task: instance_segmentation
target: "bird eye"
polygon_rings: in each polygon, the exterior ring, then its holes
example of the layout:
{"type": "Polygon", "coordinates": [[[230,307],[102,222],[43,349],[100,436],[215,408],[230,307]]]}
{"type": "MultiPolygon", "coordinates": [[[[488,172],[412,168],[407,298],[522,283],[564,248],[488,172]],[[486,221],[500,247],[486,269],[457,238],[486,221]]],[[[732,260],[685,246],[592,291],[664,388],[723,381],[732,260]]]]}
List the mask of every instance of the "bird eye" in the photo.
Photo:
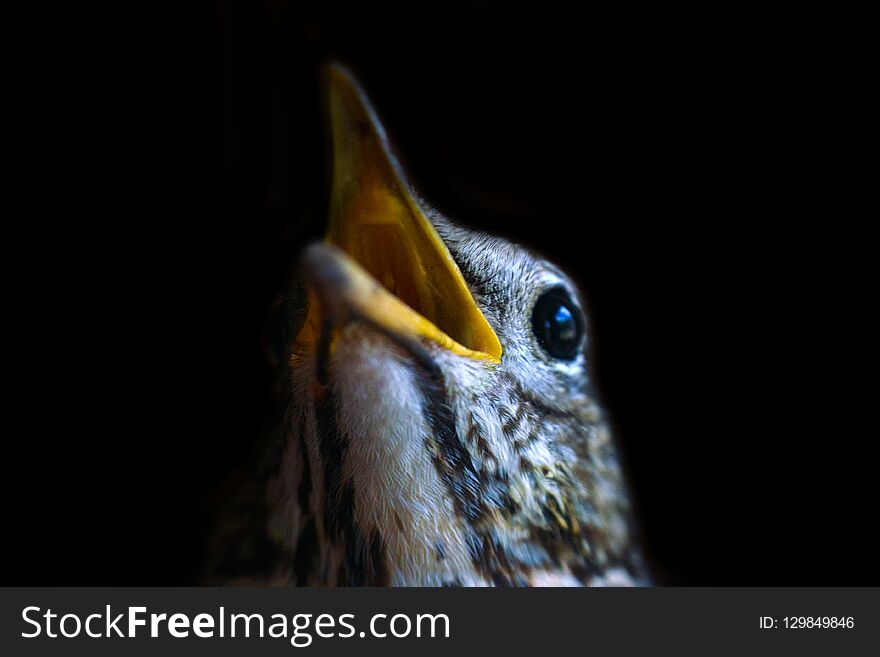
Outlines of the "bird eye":
{"type": "Polygon", "coordinates": [[[532,316],[533,330],[540,344],[549,355],[555,358],[570,360],[576,357],[584,331],[584,322],[580,311],[563,289],[553,288],[542,295],[535,304],[532,316]]]}

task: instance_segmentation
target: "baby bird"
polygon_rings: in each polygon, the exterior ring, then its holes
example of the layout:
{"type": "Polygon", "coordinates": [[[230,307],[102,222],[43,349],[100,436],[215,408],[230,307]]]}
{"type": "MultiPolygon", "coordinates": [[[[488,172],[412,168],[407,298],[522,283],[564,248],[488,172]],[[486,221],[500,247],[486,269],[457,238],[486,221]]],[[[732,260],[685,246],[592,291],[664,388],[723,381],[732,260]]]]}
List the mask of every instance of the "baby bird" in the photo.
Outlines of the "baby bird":
{"type": "Polygon", "coordinates": [[[414,193],[390,148],[384,130],[363,91],[345,69],[331,65],[326,76],[334,161],[328,232],[324,241],[307,247],[300,262],[301,294],[294,295],[294,332],[288,345],[287,408],[276,445],[269,452],[249,503],[228,512],[209,581],[324,586],[533,586],[634,585],[648,582],[631,532],[627,496],[612,437],[592,390],[585,350],[589,335],[581,297],[572,281],[551,263],[504,239],[459,227],[428,206],[414,193]]]}

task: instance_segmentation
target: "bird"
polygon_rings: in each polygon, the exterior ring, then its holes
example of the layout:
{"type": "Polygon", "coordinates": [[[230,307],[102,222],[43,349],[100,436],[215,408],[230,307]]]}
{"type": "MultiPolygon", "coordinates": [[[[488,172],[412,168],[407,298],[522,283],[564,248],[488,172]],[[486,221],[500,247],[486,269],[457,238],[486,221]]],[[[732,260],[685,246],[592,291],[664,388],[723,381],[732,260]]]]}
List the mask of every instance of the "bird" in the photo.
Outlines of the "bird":
{"type": "Polygon", "coordinates": [[[346,67],[333,63],[323,72],[334,160],[326,237],[304,248],[293,290],[284,299],[287,315],[283,385],[286,400],[280,424],[253,475],[250,487],[224,512],[208,568],[207,583],[318,586],[628,586],[650,583],[635,531],[629,497],[607,415],[598,402],[587,356],[589,329],[581,294],[572,279],[553,263],[504,238],[457,225],[425,201],[411,185],[364,90],[346,67]]]}

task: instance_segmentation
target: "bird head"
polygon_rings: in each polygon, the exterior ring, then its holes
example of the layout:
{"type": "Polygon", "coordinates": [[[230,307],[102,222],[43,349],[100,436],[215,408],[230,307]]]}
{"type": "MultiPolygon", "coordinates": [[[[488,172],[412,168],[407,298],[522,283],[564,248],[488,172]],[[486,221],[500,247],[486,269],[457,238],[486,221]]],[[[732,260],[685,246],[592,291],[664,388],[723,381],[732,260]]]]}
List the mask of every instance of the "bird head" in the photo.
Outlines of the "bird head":
{"type": "Polygon", "coordinates": [[[292,556],[287,577],[301,584],[482,585],[630,584],[638,578],[638,560],[629,531],[627,498],[610,432],[592,392],[585,349],[589,340],[583,300],[571,279],[552,263],[504,239],[460,227],[423,203],[412,189],[365,94],[345,69],[334,65],[326,74],[334,159],[329,224],[324,241],[307,247],[299,270],[309,299],[290,349],[289,404],[283,454],[268,491],[270,533],[292,556]]]}

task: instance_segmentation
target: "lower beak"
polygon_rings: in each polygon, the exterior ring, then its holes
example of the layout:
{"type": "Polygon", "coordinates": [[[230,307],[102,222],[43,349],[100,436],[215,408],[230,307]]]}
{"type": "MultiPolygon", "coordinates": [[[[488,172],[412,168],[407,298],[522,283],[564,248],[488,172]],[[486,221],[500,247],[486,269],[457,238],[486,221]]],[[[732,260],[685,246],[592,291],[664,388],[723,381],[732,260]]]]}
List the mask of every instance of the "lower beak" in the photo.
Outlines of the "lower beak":
{"type": "Polygon", "coordinates": [[[297,338],[298,348],[315,344],[321,335],[352,320],[365,321],[397,339],[411,344],[428,341],[460,356],[498,364],[502,351],[498,338],[474,300],[454,259],[419,205],[389,147],[385,133],[361,89],[345,70],[333,65],[327,72],[329,109],[333,138],[334,163],[329,226],[324,244],[313,245],[306,252],[302,266],[310,294],[309,315],[297,338]]]}
{"type": "Polygon", "coordinates": [[[369,324],[408,346],[416,346],[425,340],[461,356],[498,363],[498,359],[484,352],[470,349],[455,341],[430,321],[392,294],[362,267],[336,246],[318,243],[309,247],[304,254],[302,264],[305,272],[311,303],[309,315],[300,337],[314,343],[325,327],[331,330],[358,321],[369,324]]]}

